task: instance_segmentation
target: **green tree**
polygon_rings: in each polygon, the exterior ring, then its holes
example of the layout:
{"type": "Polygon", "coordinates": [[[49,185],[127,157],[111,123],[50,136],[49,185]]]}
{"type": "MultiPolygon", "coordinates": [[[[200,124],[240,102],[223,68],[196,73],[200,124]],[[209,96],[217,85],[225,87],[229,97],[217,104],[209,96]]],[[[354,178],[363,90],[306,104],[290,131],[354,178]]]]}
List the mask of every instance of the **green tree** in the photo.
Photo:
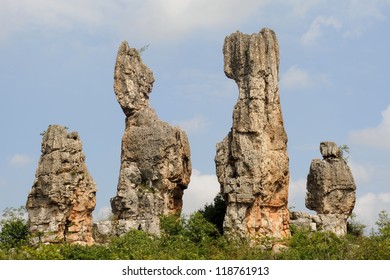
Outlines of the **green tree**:
{"type": "Polygon", "coordinates": [[[211,204],[206,204],[203,209],[199,210],[199,211],[204,217],[207,221],[215,225],[222,236],[223,232],[223,223],[226,211],[227,205],[226,207],[226,202],[222,193],[218,193],[211,204]]]}
{"type": "Polygon", "coordinates": [[[28,235],[28,231],[27,222],[25,218],[26,210],[24,206],[19,208],[7,208],[3,211],[2,218],[0,222],[1,231],[0,234],[0,248],[9,249],[17,247],[22,245],[26,243],[28,235]]]}
{"type": "Polygon", "coordinates": [[[357,237],[360,237],[364,235],[364,230],[366,227],[365,225],[361,223],[356,220],[356,214],[352,213],[350,217],[349,218],[347,225],[347,233],[357,237]]]}
{"type": "Polygon", "coordinates": [[[386,210],[382,210],[378,215],[379,216],[378,219],[375,224],[377,225],[378,229],[378,234],[384,237],[390,238],[390,220],[389,215],[386,210]]]}
{"type": "Polygon", "coordinates": [[[349,158],[350,150],[349,146],[346,144],[344,144],[340,146],[339,147],[341,153],[341,157],[347,162],[349,158]]]}
{"type": "Polygon", "coordinates": [[[142,56],[143,53],[149,48],[150,44],[147,44],[145,45],[139,49],[137,50],[140,56],[142,56]]]}

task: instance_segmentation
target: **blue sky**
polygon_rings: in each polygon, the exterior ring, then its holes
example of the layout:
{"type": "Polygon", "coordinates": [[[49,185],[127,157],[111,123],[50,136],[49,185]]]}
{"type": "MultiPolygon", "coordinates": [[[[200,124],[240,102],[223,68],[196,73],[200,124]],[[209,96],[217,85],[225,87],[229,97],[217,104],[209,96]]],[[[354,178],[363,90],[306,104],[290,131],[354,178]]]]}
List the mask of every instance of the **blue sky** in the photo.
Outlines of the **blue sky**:
{"type": "Polygon", "coordinates": [[[0,0],[0,204],[0,211],[8,206],[18,207],[25,204],[32,183],[40,154],[41,133],[50,124],[64,125],[79,132],[83,144],[87,165],[98,187],[95,217],[100,218],[109,212],[109,199],[115,195],[120,163],[120,146],[125,117],[113,93],[113,71],[117,49],[121,41],[127,40],[132,47],[139,48],[149,44],[148,48],[142,55],[145,62],[154,73],[156,80],[151,96],[151,105],[161,119],[186,130],[191,144],[193,171],[192,181],[184,196],[184,213],[190,213],[211,201],[219,189],[215,174],[214,158],[216,143],[223,139],[231,127],[232,110],[238,95],[236,84],[224,76],[222,48],[224,37],[238,30],[247,33],[255,33],[265,26],[273,29],[278,36],[281,56],[280,73],[280,94],[285,125],[289,139],[288,145],[291,179],[289,204],[297,210],[305,210],[304,202],[306,178],[311,160],[320,157],[319,142],[326,140],[350,146],[349,162],[357,185],[357,201],[355,209],[358,220],[370,226],[375,221],[380,210],[390,211],[390,103],[389,93],[390,0],[347,0],[343,1],[265,0],[163,0],[130,1],[122,0],[0,0]]]}

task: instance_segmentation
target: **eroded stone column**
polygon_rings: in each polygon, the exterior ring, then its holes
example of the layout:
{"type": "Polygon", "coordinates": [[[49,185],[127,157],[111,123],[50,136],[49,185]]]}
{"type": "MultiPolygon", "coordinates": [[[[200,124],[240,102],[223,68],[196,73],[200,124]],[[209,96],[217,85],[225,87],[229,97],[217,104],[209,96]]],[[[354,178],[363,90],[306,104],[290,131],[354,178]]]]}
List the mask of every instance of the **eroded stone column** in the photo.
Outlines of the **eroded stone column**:
{"type": "Polygon", "coordinates": [[[237,32],[225,38],[223,50],[224,58],[224,69],[226,76],[236,81],[239,89],[239,96],[233,112],[233,124],[230,132],[223,141],[217,144],[216,163],[216,169],[222,192],[225,196],[227,201],[227,210],[224,221],[224,229],[225,233],[241,237],[257,238],[266,236],[280,238],[289,236],[289,213],[287,205],[288,199],[289,173],[289,160],[287,152],[287,137],[284,127],[278,86],[279,72],[279,46],[275,33],[269,29],[263,29],[257,34],[248,35],[237,32]]]}
{"type": "Polygon", "coordinates": [[[65,127],[57,125],[51,125],[43,135],[41,152],[42,152],[36,172],[34,183],[28,197],[26,206],[28,211],[28,225],[32,243],[36,244],[40,242],[44,244],[51,243],[58,243],[64,241],[71,243],[84,244],[93,244],[92,231],[92,213],[96,204],[96,185],[89,173],[85,161],[85,157],[82,150],[82,144],[77,132],[72,132],[68,133],[65,127]]]}
{"type": "Polygon", "coordinates": [[[126,126],[122,141],[120,172],[116,196],[111,199],[112,210],[118,219],[116,227],[116,232],[124,232],[130,229],[138,229],[158,235],[160,231],[160,216],[180,213],[182,206],[182,196],[190,181],[191,171],[190,148],[186,133],[180,129],[160,120],[149,104],[149,97],[154,81],[153,73],[143,62],[137,50],[129,47],[128,42],[123,42],[119,47],[114,74],[114,90],[118,101],[126,117],[126,126]]]}

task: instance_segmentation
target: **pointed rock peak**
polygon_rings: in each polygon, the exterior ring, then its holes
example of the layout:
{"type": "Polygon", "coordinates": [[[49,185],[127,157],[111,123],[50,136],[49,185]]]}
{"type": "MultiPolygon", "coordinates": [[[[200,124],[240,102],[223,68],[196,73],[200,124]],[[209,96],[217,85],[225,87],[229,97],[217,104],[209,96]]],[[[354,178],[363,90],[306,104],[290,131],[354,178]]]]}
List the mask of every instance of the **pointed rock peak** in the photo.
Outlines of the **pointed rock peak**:
{"type": "Polygon", "coordinates": [[[144,64],[138,50],[130,47],[127,41],[123,41],[120,46],[117,55],[114,73],[114,91],[121,107],[126,116],[130,116],[136,112],[144,108],[148,108],[150,106],[149,101],[149,95],[152,90],[154,79],[152,71],[144,64]]]}
{"type": "Polygon", "coordinates": [[[82,145],[81,141],[77,132],[68,132],[68,128],[64,126],[56,125],[49,125],[48,129],[44,132],[42,140],[42,154],[47,154],[55,150],[73,149],[79,151],[82,149],[82,145]]]}

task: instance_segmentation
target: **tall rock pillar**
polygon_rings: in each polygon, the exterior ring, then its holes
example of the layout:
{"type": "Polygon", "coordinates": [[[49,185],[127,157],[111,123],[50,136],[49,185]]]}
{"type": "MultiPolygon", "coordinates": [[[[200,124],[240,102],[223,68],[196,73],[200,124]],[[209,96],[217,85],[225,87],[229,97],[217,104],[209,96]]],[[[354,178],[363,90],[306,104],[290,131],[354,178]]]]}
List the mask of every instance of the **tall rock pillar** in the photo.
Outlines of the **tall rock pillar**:
{"type": "Polygon", "coordinates": [[[223,50],[224,58],[224,70],[227,77],[235,80],[239,89],[239,96],[233,112],[233,124],[230,132],[224,140],[217,144],[217,151],[215,159],[217,176],[227,203],[227,209],[224,221],[224,229],[225,233],[241,237],[254,239],[266,236],[280,238],[290,235],[289,228],[288,192],[289,180],[289,160],[287,152],[287,137],[284,127],[281,109],[278,84],[279,70],[279,47],[275,33],[269,29],[263,29],[257,34],[248,35],[237,32],[225,38],[223,50]]]}
{"type": "Polygon", "coordinates": [[[65,127],[57,125],[51,125],[43,135],[42,144],[42,151],[32,188],[28,196],[26,207],[28,211],[28,225],[32,244],[43,243],[43,244],[52,243],[56,243],[64,241],[71,243],[84,244],[93,244],[92,231],[92,213],[96,204],[96,185],[89,173],[85,161],[85,157],[82,150],[82,144],[77,132],[68,133],[65,127]]]}
{"type": "Polygon", "coordinates": [[[111,199],[112,212],[118,217],[117,232],[125,232],[130,229],[140,229],[153,234],[160,234],[160,216],[179,213],[182,208],[182,196],[189,183],[191,174],[190,146],[185,132],[158,119],[156,114],[149,104],[149,95],[152,89],[154,81],[153,73],[143,62],[137,50],[129,47],[128,42],[124,42],[119,46],[114,73],[114,90],[118,101],[126,117],[126,126],[122,140],[120,172],[116,196],[111,199]]]}

